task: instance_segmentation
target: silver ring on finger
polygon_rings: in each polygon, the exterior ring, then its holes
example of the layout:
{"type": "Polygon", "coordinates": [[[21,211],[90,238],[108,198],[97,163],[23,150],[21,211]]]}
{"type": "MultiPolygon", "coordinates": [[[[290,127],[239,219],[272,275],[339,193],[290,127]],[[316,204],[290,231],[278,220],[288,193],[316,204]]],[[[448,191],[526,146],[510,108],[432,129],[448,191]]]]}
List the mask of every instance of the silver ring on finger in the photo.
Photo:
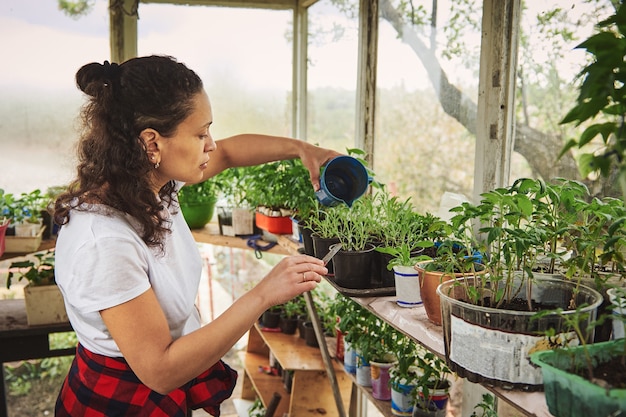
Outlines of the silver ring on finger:
{"type": "Polygon", "coordinates": [[[302,281],[303,283],[307,281],[306,278],[306,272],[303,272],[302,275],[302,281]]]}

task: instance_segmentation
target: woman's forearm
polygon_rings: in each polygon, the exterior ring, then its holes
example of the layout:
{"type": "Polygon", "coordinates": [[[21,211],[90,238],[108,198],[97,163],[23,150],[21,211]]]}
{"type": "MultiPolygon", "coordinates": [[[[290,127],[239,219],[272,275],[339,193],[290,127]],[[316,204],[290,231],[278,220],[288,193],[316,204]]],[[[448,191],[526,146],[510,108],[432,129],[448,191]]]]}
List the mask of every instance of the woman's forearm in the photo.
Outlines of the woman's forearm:
{"type": "Polygon", "coordinates": [[[319,147],[301,140],[284,137],[258,134],[242,134],[216,141],[217,148],[211,155],[211,159],[204,174],[205,179],[214,176],[228,168],[234,167],[251,166],[278,160],[300,158],[310,172],[313,185],[316,189],[318,180],[320,167],[334,157],[340,155],[337,151],[319,147]]]}
{"type": "Polygon", "coordinates": [[[191,376],[197,375],[210,367],[225,355],[250,328],[253,323],[257,320],[265,309],[253,293],[246,293],[221,315],[212,322],[172,343],[160,363],[159,369],[155,369],[150,375],[154,377],[151,382],[154,389],[162,393],[167,393],[187,382],[191,376]],[[186,358],[197,358],[191,361],[186,358]]]}

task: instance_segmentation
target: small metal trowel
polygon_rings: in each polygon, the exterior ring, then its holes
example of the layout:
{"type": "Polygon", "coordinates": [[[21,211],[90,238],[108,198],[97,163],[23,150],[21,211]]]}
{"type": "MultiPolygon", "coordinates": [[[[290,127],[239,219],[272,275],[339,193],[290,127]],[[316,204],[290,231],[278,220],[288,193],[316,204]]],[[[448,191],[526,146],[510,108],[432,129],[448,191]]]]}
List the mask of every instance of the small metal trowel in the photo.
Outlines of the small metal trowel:
{"type": "Polygon", "coordinates": [[[342,248],[342,244],[341,243],[337,243],[333,245],[332,245],[329,252],[324,256],[322,260],[325,266],[329,262],[338,251],[342,248]]]}

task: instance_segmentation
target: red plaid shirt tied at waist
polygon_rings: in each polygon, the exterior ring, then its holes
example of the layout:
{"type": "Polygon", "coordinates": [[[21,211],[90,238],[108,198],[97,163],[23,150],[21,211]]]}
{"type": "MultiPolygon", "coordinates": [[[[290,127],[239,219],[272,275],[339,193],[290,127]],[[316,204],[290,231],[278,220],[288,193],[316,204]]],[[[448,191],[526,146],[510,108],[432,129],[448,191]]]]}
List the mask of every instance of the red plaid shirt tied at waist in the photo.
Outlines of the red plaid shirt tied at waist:
{"type": "Polygon", "coordinates": [[[219,417],[221,403],[232,395],[238,374],[224,362],[220,361],[190,382],[166,395],[159,394],[146,386],[140,381],[123,358],[113,358],[97,354],[89,351],[79,344],[75,358],[57,400],[55,413],[55,417],[115,417],[119,416],[156,417],[186,417],[189,409],[203,409],[215,417],[219,417]]]}

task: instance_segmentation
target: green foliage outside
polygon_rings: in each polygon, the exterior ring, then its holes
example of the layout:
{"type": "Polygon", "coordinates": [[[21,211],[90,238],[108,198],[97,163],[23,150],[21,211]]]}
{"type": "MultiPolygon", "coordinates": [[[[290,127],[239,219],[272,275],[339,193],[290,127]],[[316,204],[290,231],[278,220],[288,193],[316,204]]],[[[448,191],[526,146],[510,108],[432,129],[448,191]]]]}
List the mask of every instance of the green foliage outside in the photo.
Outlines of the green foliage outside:
{"type": "Polygon", "coordinates": [[[78,0],[74,1],[66,0],[58,0],[59,9],[63,11],[66,15],[75,19],[76,19],[89,13],[93,8],[95,0],[78,0]]]}
{"type": "Polygon", "coordinates": [[[578,98],[575,105],[562,120],[561,124],[573,124],[586,127],[581,136],[570,140],[563,149],[560,157],[572,148],[578,148],[583,151],[578,158],[582,177],[594,173],[599,173],[602,177],[618,179],[623,198],[626,198],[626,163],[624,159],[626,152],[626,131],[623,126],[626,115],[626,64],[623,59],[626,54],[626,7],[620,5],[614,14],[598,24],[598,32],[581,43],[578,48],[585,50],[593,61],[578,74],[581,81],[578,98]]]}
{"type": "Polygon", "coordinates": [[[483,394],[481,402],[476,405],[472,414],[470,417],[498,417],[497,410],[497,403],[494,395],[490,394],[483,394]]]}
{"type": "MultiPolygon", "coordinates": [[[[4,364],[5,381],[7,385],[8,394],[11,396],[22,396],[28,394],[31,390],[33,381],[43,379],[59,379],[59,385],[68,372],[74,356],[62,356],[42,359],[23,361],[12,363],[4,364]]],[[[77,345],[77,339],[74,332],[68,332],[64,333],[55,333],[50,335],[50,345],[51,349],[58,349],[71,347],[77,345]]]]}

